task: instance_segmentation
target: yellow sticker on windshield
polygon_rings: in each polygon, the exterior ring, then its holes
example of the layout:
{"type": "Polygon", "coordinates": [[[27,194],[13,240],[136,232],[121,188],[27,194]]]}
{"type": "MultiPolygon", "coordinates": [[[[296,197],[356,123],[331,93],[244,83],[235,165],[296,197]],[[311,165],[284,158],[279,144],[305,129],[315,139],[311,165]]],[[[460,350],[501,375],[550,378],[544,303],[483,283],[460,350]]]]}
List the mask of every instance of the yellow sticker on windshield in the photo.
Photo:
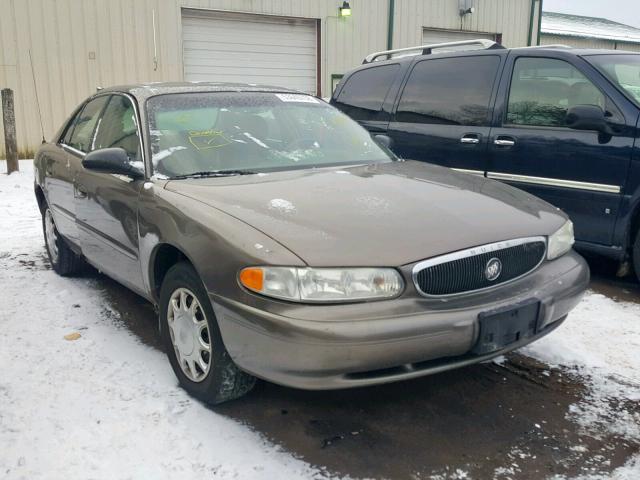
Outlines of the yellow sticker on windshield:
{"type": "Polygon", "coordinates": [[[233,142],[226,137],[225,137],[222,131],[210,130],[203,131],[189,131],[189,142],[198,150],[204,150],[226,146],[233,142]]]}

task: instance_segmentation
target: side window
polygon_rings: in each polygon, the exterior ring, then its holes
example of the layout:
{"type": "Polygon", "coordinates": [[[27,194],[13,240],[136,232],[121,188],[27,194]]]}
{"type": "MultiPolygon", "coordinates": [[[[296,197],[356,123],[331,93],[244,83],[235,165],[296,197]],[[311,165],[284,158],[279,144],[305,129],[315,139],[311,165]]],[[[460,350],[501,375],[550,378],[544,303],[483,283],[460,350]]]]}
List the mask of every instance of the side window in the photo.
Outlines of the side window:
{"type": "Polygon", "coordinates": [[[127,152],[131,160],[138,159],[140,144],[137,129],[137,124],[134,107],[129,99],[122,95],[113,95],[108,105],[100,119],[97,126],[94,144],[92,150],[117,147],[122,148],[127,152]]]}
{"type": "Polygon", "coordinates": [[[90,151],[91,144],[95,127],[100,114],[108,100],[108,96],[101,96],[88,102],[76,118],[74,122],[73,130],[70,136],[65,135],[64,143],[67,145],[85,153],[90,151]]]}
{"type": "Polygon", "coordinates": [[[490,98],[500,62],[498,55],[465,57],[423,60],[416,64],[412,71],[402,94],[395,119],[400,122],[432,124],[480,126],[488,125],[490,120],[489,109],[490,98]]]}
{"type": "Polygon", "coordinates": [[[393,81],[399,70],[399,65],[395,64],[365,69],[350,76],[341,91],[336,101],[340,109],[355,120],[388,120],[388,115],[382,111],[382,106],[393,81]]]}
{"type": "Polygon", "coordinates": [[[59,142],[63,144],[69,144],[74,127],[75,124],[82,112],[82,107],[76,111],[76,113],[72,117],[67,123],[64,128],[64,133],[60,137],[59,142]]]}
{"type": "Polygon", "coordinates": [[[568,108],[577,105],[595,105],[605,109],[605,96],[583,74],[570,64],[562,60],[545,58],[524,57],[516,59],[511,82],[506,120],[508,124],[540,126],[553,126],[560,127],[565,126],[565,119],[568,108]]]}

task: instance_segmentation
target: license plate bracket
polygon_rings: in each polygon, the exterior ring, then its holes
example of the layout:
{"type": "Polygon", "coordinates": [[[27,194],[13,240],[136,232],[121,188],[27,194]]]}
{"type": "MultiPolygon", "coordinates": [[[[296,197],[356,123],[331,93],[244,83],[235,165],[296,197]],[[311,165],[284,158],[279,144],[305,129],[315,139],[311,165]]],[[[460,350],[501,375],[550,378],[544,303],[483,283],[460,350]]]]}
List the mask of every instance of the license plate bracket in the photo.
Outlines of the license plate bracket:
{"type": "Polygon", "coordinates": [[[540,301],[536,299],[530,299],[517,304],[507,306],[492,311],[482,312],[478,315],[480,329],[478,339],[471,353],[479,355],[487,354],[504,348],[523,339],[531,337],[537,333],[540,313],[540,301]]]}

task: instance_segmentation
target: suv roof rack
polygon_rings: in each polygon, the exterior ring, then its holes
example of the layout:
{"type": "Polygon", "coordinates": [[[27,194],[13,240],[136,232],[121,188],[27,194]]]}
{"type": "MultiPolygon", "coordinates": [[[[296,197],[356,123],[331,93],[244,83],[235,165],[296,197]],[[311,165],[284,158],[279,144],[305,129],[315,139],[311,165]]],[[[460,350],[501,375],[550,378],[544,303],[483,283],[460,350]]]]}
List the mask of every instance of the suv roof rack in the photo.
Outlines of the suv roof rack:
{"type": "Polygon", "coordinates": [[[473,40],[468,40],[442,43],[395,49],[377,52],[367,55],[363,61],[363,64],[370,63],[379,57],[384,56],[390,57],[392,54],[399,53],[417,51],[422,51],[421,55],[427,55],[432,53],[432,50],[437,49],[450,47],[465,46],[480,45],[484,49],[504,49],[505,47],[493,41],[486,39],[475,39],[473,40]]]}
{"type": "Polygon", "coordinates": [[[534,49],[553,48],[568,49],[572,49],[573,47],[569,45],[563,44],[549,44],[545,45],[535,45],[526,47],[522,47],[525,48],[534,49]]]}

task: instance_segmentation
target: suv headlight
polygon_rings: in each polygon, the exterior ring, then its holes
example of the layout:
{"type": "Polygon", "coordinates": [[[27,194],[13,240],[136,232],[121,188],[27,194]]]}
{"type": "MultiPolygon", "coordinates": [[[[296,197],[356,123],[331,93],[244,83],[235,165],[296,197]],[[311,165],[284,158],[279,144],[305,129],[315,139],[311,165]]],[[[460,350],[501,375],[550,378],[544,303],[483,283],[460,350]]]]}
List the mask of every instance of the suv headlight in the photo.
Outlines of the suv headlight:
{"type": "Polygon", "coordinates": [[[390,268],[321,268],[272,267],[248,267],[239,272],[239,282],[248,289],[266,296],[278,298],[296,302],[323,303],[348,302],[392,298],[398,296],[403,290],[403,281],[398,271],[390,268]]]}
{"type": "Polygon", "coordinates": [[[557,258],[568,252],[574,244],[574,234],[572,221],[568,220],[564,225],[548,238],[547,259],[550,260],[557,258]]]}

